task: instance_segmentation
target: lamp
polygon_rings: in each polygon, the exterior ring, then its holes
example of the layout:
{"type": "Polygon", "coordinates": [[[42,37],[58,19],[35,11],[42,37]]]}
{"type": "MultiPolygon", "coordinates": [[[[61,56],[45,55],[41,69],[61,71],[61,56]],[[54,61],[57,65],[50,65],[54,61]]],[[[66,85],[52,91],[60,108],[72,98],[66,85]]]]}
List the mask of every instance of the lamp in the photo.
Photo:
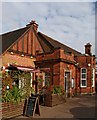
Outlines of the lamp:
{"type": "Polygon", "coordinates": [[[88,63],[88,67],[92,66],[90,65],[92,64],[88,63]]]}
{"type": "Polygon", "coordinates": [[[78,66],[79,64],[80,63],[76,63],[75,66],[78,66]]]}
{"type": "Polygon", "coordinates": [[[15,53],[11,52],[9,53],[12,55],[15,53]]]}
{"type": "Polygon", "coordinates": [[[24,54],[21,54],[22,57],[24,57],[24,54]]]}
{"type": "Polygon", "coordinates": [[[29,57],[32,59],[33,57],[34,56],[29,57]]]}

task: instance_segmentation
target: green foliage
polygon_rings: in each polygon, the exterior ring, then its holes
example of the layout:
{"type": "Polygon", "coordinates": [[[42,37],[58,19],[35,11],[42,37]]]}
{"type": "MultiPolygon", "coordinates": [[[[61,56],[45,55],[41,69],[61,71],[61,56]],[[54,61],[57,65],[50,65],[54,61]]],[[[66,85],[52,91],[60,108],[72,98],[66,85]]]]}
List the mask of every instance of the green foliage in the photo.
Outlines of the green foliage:
{"type": "Polygon", "coordinates": [[[3,102],[12,102],[13,101],[13,97],[11,93],[11,90],[7,90],[7,92],[6,90],[3,96],[3,102]]]}
{"type": "Polygon", "coordinates": [[[3,96],[3,101],[6,102],[18,102],[22,100],[20,99],[25,99],[26,97],[30,97],[28,96],[32,94],[30,93],[34,93],[34,90],[31,86],[31,82],[30,84],[31,77],[30,72],[25,72],[17,70],[13,70],[15,71],[7,72],[3,73],[2,82],[2,86],[3,90],[2,88],[3,93],[2,98],[3,96]],[[16,82],[16,83],[15,87],[14,84],[12,90],[8,89],[10,90],[6,90],[6,86],[9,86],[11,82],[14,83],[12,82],[16,82]],[[19,87],[19,81],[20,79],[22,84],[20,90],[19,87]]]}
{"type": "Polygon", "coordinates": [[[17,103],[21,101],[22,97],[22,91],[16,86],[14,86],[12,90],[6,90],[3,97],[3,102],[16,102],[17,103]]]}
{"type": "Polygon", "coordinates": [[[34,92],[34,88],[31,87],[31,83],[30,82],[31,76],[29,72],[27,73],[28,72],[24,72],[21,74],[21,78],[19,79],[24,79],[24,87],[23,85],[22,90],[23,98],[26,98],[30,96],[32,92],[33,94],[34,92]]]}
{"type": "Polygon", "coordinates": [[[9,75],[6,71],[6,73],[3,73],[2,76],[2,88],[3,88],[10,84],[10,81],[12,81],[12,79],[10,75],[10,73],[9,75]]]}
{"type": "Polygon", "coordinates": [[[21,89],[17,88],[19,87],[14,86],[11,92],[15,102],[20,102],[22,98],[22,93],[21,89]]]}
{"type": "Polygon", "coordinates": [[[60,86],[54,86],[52,92],[52,94],[56,94],[61,95],[62,93],[62,87],[60,86]]]}
{"type": "Polygon", "coordinates": [[[41,82],[44,81],[40,78],[37,78],[36,80],[37,82],[41,82]]]}

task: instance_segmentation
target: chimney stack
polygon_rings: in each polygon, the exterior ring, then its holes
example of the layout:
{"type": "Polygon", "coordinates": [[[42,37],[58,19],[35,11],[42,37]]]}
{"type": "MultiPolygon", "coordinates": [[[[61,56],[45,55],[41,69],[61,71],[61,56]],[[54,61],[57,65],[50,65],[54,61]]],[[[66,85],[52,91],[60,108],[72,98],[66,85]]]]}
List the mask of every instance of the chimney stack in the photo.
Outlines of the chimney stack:
{"type": "Polygon", "coordinates": [[[92,55],[91,50],[91,46],[93,46],[89,43],[88,42],[85,46],[85,54],[92,55]]]}
{"type": "Polygon", "coordinates": [[[35,20],[32,20],[29,24],[25,25],[29,27],[29,26],[33,26],[34,29],[37,33],[38,27],[38,25],[35,20]]]}

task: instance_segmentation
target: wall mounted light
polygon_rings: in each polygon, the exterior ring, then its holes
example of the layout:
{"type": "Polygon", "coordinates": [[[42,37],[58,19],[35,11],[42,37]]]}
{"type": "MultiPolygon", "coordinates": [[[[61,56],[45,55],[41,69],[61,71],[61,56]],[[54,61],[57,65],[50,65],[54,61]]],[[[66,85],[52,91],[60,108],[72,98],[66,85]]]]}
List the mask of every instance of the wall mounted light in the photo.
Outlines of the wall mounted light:
{"type": "Polygon", "coordinates": [[[23,57],[24,57],[24,54],[20,55],[23,57]]]}
{"type": "Polygon", "coordinates": [[[11,52],[9,53],[12,55],[15,53],[11,52]]]}
{"type": "Polygon", "coordinates": [[[80,63],[76,63],[75,66],[78,66],[79,64],[80,63]]]}
{"type": "Polygon", "coordinates": [[[1,67],[4,69],[2,70],[5,70],[5,66],[1,67]]]}
{"type": "Polygon", "coordinates": [[[7,63],[8,66],[10,66],[10,63],[7,63]]]}
{"type": "Polygon", "coordinates": [[[8,84],[6,87],[7,90],[10,88],[8,84]]]}
{"type": "Polygon", "coordinates": [[[88,63],[88,67],[92,66],[90,65],[92,64],[88,63]]]}
{"type": "Polygon", "coordinates": [[[32,59],[33,57],[34,56],[29,57],[32,59]]]}

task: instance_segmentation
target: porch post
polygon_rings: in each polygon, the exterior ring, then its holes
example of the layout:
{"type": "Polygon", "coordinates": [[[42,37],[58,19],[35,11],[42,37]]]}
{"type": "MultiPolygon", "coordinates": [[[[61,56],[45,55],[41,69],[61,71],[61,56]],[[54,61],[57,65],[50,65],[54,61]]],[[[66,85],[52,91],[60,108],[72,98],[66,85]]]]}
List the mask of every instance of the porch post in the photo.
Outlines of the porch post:
{"type": "Polygon", "coordinates": [[[31,71],[30,75],[31,73],[31,78],[30,85],[32,88],[32,83],[33,79],[32,76],[33,78],[33,73],[31,71]]]}

